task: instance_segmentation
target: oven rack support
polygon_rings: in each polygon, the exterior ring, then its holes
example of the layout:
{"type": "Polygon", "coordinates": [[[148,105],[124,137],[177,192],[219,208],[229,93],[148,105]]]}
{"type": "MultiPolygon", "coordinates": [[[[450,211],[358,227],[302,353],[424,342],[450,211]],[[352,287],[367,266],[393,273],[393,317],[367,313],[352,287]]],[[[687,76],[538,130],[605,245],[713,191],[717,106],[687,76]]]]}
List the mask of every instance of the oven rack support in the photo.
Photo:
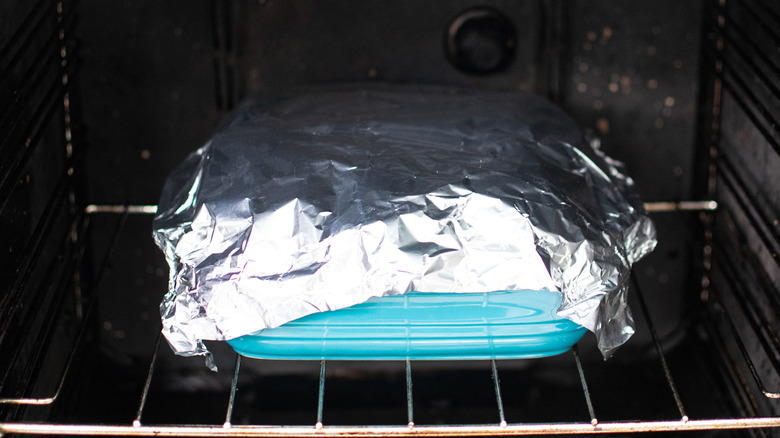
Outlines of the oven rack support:
{"type": "MultiPolygon", "coordinates": [[[[330,426],[323,417],[326,380],[325,376],[326,362],[321,362],[317,400],[316,423],[304,426],[270,425],[233,425],[231,420],[243,357],[237,355],[223,424],[147,425],[143,423],[143,415],[156,365],[162,337],[158,335],[141,394],[136,417],[128,424],[84,424],[0,423],[0,436],[7,434],[36,434],[93,436],[102,435],[125,436],[277,436],[281,437],[304,436],[375,436],[380,435],[406,437],[429,436],[477,436],[500,435],[621,433],[725,429],[780,428],[780,417],[722,418],[691,418],[687,415],[640,288],[634,279],[634,288],[651,335],[670,392],[680,417],[658,421],[599,421],[591,397],[585,371],[576,345],[569,351],[575,363],[584,401],[589,415],[589,421],[557,423],[507,423],[504,412],[498,368],[495,361],[490,361],[492,378],[496,401],[497,422],[485,424],[439,425],[419,425],[414,422],[412,370],[411,362],[406,360],[406,383],[407,425],[330,426]]],[[[109,213],[120,213],[122,217],[117,226],[114,241],[129,214],[152,214],[157,206],[88,206],[86,214],[109,213]]],[[[689,211],[709,211],[718,208],[714,201],[653,203],[648,210],[658,212],[689,211]]],[[[0,404],[47,405],[56,402],[58,390],[53,397],[39,398],[0,399],[0,404]]],[[[774,394],[765,390],[758,374],[752,373],[755,381],[769,399],[774,394]]],[[[68,376],[70,367],[66,366],[58,386],[62,387],[68,376]]],[[[739,332],[732,330],[731,335],[738,345],[742,344],[739,332]]],[[[750,366],[750,358],[744,348],[738,348],[750,366]]],[[[77,349],[81,340],[80,335],[73,348],[77,349]]]]}
{"type": "MultiPolygon", "coordinates": [[[[716,201],[712,200],[690,200],[688,201],[671,201],[645,202],[644,206],[647,211],[651,213],[657,213],[683,211],[713,211],[717,210],[718,205],[716,201]]],[[[156,214],[158,209],[158,205],[118,205],[90,204],[84,209],[87,214],[105,213],[126,214],[156,214]]]]}

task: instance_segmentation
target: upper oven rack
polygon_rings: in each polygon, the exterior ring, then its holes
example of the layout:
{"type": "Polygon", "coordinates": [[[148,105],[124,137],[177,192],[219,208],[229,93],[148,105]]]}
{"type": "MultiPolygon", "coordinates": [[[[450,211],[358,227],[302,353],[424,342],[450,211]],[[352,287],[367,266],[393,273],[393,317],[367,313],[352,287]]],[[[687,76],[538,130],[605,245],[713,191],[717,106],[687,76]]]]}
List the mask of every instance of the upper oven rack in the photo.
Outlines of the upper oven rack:
{"type": "MultiPolygon", "coordinates": [[[[593,402],[585,368],[576,344],[568,354],[581,389],[580,399],[589,417],[564,422],[544,423],[515,423],[505,416],[499,367],[501,362],[489,361],[495,398],[495,421],[489,423],[445,425],[416,424],[415,420],[413,362],[405,362],[406,424],[341,426],[329,424],[323,413],[327,401],[326,362],[321,361],[315,412],[311,412],[312,423],[308,425],[259,424],[247,425],[235,425],[232,420],[242,361],[251,360],[237,354],[222,424],[145,424],[144,415],[158,360],[162,336],[158,334],[143,385],[139,390],[139,399],[136,415],[123,424],[35,423],[24,422],[0,423],[0,434],[99,435],[132,436],[370,436],[381,435],[404,436],[476,436],[499,435],[620,433],[724,429],[769,428],[780,427],[780,417],[757,416],[734,418],[691,418],[687,412],[651,316],[638,284],[634,279],[633,290],[637,297],[657,354],[657,366],[663,373],[668,392],[665,403],[674,404],[678,415],[670,419],[654,420],[599,421],[599,406],[593,402]]],[[[777,398],[779,394],[771,388],[766,388],[744,345],[740,331],[731,323],[727,312],[714,312],[716,320],[711,321],[712,330],[726,330],[722,337],[717,337],[715,345],[729,368],[737,371],[737,361],[731,353],[735,345],[757,385],[767,398],[777,398]],[[722,340],[731,339],[732,343],[722,340]]],[[[0,405],[26,405],[31,409],[56,403],[61,389],[72,372],[71,367],[76,352],[82,342],[88,316],[83,319],[85,325],[77,338],[58,385],[52,396],[37,398],[0,399],[0,405]]],[[[84,212],[88,216],[110,213],[120,214],[109,248],[114,245],[129,216],[154,214],[157,206],[89,205],[84,212]]],[[[705,213],[714,211],[718,205],[713,201],[647,203],[646,208],[652,212],[691,211],[705,213]]],[[[743,382],[745,389],[749,390],[747,382],[743,382]]],[[[106,260],[112,251],[108,248],[106,260]]],[[[99,282],[102,268],[97,275],[99,282]]],[[[92,311],[91,306],[84,313],[92,311]]]]}

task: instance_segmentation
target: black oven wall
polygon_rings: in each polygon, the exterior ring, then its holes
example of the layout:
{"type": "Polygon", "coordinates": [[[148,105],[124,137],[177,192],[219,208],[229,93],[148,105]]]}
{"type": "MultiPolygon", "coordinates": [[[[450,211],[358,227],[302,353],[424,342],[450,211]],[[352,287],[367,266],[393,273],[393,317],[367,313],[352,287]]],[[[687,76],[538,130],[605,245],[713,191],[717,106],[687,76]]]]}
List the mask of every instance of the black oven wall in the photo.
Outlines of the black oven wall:
{"type": "MultiPolygon", "coordinates": [[[[4,279],[0,299],[0,398],[22,398],[48,396],[59,382],[85,311],[80,279],[80,268],[85,250],[85,221],[80,206],[83,201],[83,167],[76,144],[82,133],[78,113],[70,103],[74,95],[77,49],[73,33],[73,5],[69,2],[40,1],[21,4],[0,4],[0,157],[0,242],[0,278],[4,279]]],[[[23,405],[2,403],[0,407],[0,420],[37,419],[53,418],[56,413],[45,409],[27,413],[23,405]]]]}
{"type": "Polygon", "coordinates": [[[780,183],[780,130],[780,58],[776,49],[780,43],[780,35],[776,30],[780,22],[780,6],[771,2],[737,2],[709,1],[705,16],[706,43],[704,53],[702,92],[703,133],[701,140],[702,161],[708,164],[705,190],[719,202],[719,208],[705,234],[705,268],[703,299],[709,311],[708,333],[713,344],[728,357],[732,358],[738,372],[726,372],[745,415],[777,415],[780,409],[769,397],[776,397],[779,388],[780,352],[776,330],[780,313],[780,183]],[[749,364],[740,353],[741,348],[748,352],[749,364]],[[743,394],[759,394],[754,400],[743,394]]]}

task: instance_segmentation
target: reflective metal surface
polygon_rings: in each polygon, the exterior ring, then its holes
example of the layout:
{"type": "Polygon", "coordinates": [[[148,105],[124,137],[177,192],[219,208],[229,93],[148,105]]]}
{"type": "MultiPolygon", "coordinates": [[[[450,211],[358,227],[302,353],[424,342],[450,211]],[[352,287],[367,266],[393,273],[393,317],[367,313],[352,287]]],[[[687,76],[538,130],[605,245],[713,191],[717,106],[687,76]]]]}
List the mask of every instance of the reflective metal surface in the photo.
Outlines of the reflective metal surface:
{"type": "Polygon", "coordinates": [[[171,266],[170,289],[161,306],[164,335],[177,353],[185,355],[207,354],[203,339],[223,340],[278,326],[309,314],[348,307],[373,297],[409,292],[484,292],[521,289],[561,291],[563,297],[559,314],[595,332],[605,358],[633,334],[632,318],[626,302],[626,281],[632,264],[655,247],[655,230],[618,164],[601,153],[596,142],[585,142],[577,125],[552,104],[538,96],[424,87],[374,87],[366,89],[332,89],[268,96],[247,102],[204,147],[194,153],[168,178],[155,219],[155,238],[171,266]]]}

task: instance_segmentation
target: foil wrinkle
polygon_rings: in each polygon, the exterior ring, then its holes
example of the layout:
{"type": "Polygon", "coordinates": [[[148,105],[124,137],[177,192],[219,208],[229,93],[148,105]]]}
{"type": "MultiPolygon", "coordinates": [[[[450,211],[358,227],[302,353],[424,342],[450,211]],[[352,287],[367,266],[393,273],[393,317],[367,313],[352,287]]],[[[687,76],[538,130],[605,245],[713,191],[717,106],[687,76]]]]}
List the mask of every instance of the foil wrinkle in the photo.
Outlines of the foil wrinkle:
{"type": "Polygon", "coordinates": [[[568,116],[546,100],[532,95],[426,87],[374,87],[367,89],[324,89],[257,97],[243,104],[209,142],[189,156],[169,177],[163,190],[154,224],[154,237],[170,265],[169,289],[161,305],[163,333],[176,354],[210,356],[202,340],[225,340],[277,326],[309,314],[348,307],[373,297],[414,291],[447,293],[545,289],[562,293],[559,314],[595,332],[601,352],[607,357],[633,334],[633,321],[626,301],[630,266],[655,247],[655,230],[621,165],[601,152],[597,139],[588,139],[568,116]]]}

